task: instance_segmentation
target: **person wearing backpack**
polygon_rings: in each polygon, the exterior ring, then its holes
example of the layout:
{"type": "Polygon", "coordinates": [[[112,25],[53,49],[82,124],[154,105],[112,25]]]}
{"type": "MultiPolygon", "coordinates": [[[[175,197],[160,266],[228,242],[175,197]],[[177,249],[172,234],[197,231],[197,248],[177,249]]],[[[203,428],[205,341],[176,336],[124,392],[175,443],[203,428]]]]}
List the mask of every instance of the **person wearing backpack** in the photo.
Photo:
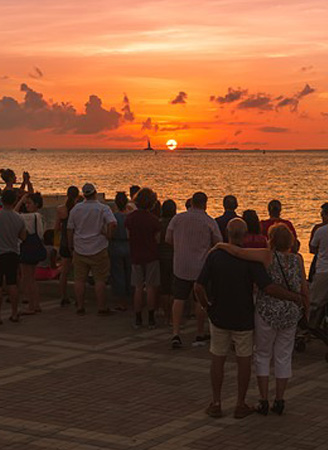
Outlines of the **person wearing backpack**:
{"type": "MultiPolygon", "coordinates": [[[[2,201],[3,207],[0,211],[0,307],[1,309],[2,297],[2,288],[3,280],[5,280],[11,302],[12,312],[9,320],[13,322],[18,322],[18,299],[17,276],[19,264],[19,240],[25,241],[26,235],[26,230],[24,221],[20,215],[14,211],[14,204],[16,203],[17,195],[15,191],[11,190],[6,190],[2,195],[2,201]]],[[[1,315],[1,310],[0,313],[0,325],[2,324],[1,315]]]]}
{"type": "Polygon", "coordinates": [[[46,259],[47,253],[43,243],[44,226],[41,214],[38,212],[43,206],[43,200],[40,193],[26,194],[16,205],[15,210],[19,211],[23,203],[27,212],[20,214],[25,224],[27,232],[27,236],[25,240],[21,245],[20,263],[22,280],[22,286],[29,303],[27,310],[20,313],[23,315],[32,315],[36,313],[41,312],[39,292],[37,283],[35,277],[36,268],[38,263],[46,259]]]}

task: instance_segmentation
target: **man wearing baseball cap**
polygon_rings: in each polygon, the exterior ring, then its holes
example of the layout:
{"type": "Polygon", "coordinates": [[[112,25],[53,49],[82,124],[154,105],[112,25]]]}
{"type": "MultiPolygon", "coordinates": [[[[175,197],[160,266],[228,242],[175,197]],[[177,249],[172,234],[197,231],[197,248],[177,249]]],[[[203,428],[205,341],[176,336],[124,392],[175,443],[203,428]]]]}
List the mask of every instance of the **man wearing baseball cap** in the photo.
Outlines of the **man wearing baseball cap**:
{"type": "Polygon", "coordinates": [[[67,228],[69,245],[70,249],[73,253],[75,292],[77,303],[77,312],[80,316],[85,314],[84,301],[85,285],[90,269],[92,273],[95,281],[95,290],[98,307],[98,315],[103,316],[111,313],[106,307],[105,285],[109,275],[110,265],[108,251],[108,242],[111,237],[112,231],[117,223],[115,218],[110,208],[106,205],[99,202],[96,197],[97,192],[95,186],[90,183],[86,183],[82,189],[84,200],[82,203],[78,203],[70,212],[67,228]]]}

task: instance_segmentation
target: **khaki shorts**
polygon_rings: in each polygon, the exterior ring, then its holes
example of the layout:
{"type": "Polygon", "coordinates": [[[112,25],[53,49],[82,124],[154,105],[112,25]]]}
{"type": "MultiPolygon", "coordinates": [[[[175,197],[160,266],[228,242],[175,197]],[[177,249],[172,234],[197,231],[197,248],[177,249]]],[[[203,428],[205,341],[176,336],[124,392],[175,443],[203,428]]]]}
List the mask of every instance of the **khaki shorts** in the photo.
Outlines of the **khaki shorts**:
{"type": "Polygon", "coordinates": [[[230,350],[233,342],[234,345],[236,356],[241,357],[250,357],[253,353],[253,330],[247,331],[241,331],[227,330],[219,328],[215,326],[210,322],[210,332],[211,338],[210,351],[213,355],[218,356],[227,356],[230,350]]]}
{"type": "Polygon", "coordinates": [[[108,252],[107,248],[94,255],[81,255],[75,252],[73,256],[74,274],[74,281],[86,281],[90,270],[91,270],[93,276],[95,281],[99,281],[106,282],[108,278],[110,269],[110,264],[108,252]]]}
{"type": "Polygon", "coordinates": [[[132,266],[131,285],[135,287],[141,287],[144,285],[147,287],[156,287],[160,286],[160,269],[159,260],[154,261],[146,264],[141,265],[133,264],[132,266]]]}

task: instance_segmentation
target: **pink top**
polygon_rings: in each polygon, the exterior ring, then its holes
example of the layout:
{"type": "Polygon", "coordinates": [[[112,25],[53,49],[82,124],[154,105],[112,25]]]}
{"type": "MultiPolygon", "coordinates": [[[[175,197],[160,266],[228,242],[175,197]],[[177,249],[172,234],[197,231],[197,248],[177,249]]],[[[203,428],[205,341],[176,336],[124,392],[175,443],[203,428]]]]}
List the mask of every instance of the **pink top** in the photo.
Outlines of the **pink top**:
{"type": "Polygon", "coordinates": [[[245,236],[244,243],[244,247],[247,248],[267,248],[267,240],[265,236],[256,234],[248,234],[245,236]]]}

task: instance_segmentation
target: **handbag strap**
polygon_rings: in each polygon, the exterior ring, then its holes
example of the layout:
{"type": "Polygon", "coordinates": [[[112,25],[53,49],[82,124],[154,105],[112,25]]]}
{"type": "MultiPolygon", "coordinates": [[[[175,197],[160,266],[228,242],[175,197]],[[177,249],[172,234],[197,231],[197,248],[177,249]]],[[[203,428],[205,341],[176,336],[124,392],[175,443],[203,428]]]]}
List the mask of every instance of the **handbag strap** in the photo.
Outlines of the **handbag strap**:
{"type": "Polygon", "coordinates": [[[35,221],[34,219],[35,227],[35,234],[38,234],[37,219],[37,213],[34,214],[35,221]]]}
{"type": "Polygon", "coordinates": [[[279,257],[277,251],[275,251],[275,255],[279,265],[281,273],[282,273],[285,283],[289,291],[291,291],[290,286],[287,279],[286,275],[284,271],[279,257]]]}

